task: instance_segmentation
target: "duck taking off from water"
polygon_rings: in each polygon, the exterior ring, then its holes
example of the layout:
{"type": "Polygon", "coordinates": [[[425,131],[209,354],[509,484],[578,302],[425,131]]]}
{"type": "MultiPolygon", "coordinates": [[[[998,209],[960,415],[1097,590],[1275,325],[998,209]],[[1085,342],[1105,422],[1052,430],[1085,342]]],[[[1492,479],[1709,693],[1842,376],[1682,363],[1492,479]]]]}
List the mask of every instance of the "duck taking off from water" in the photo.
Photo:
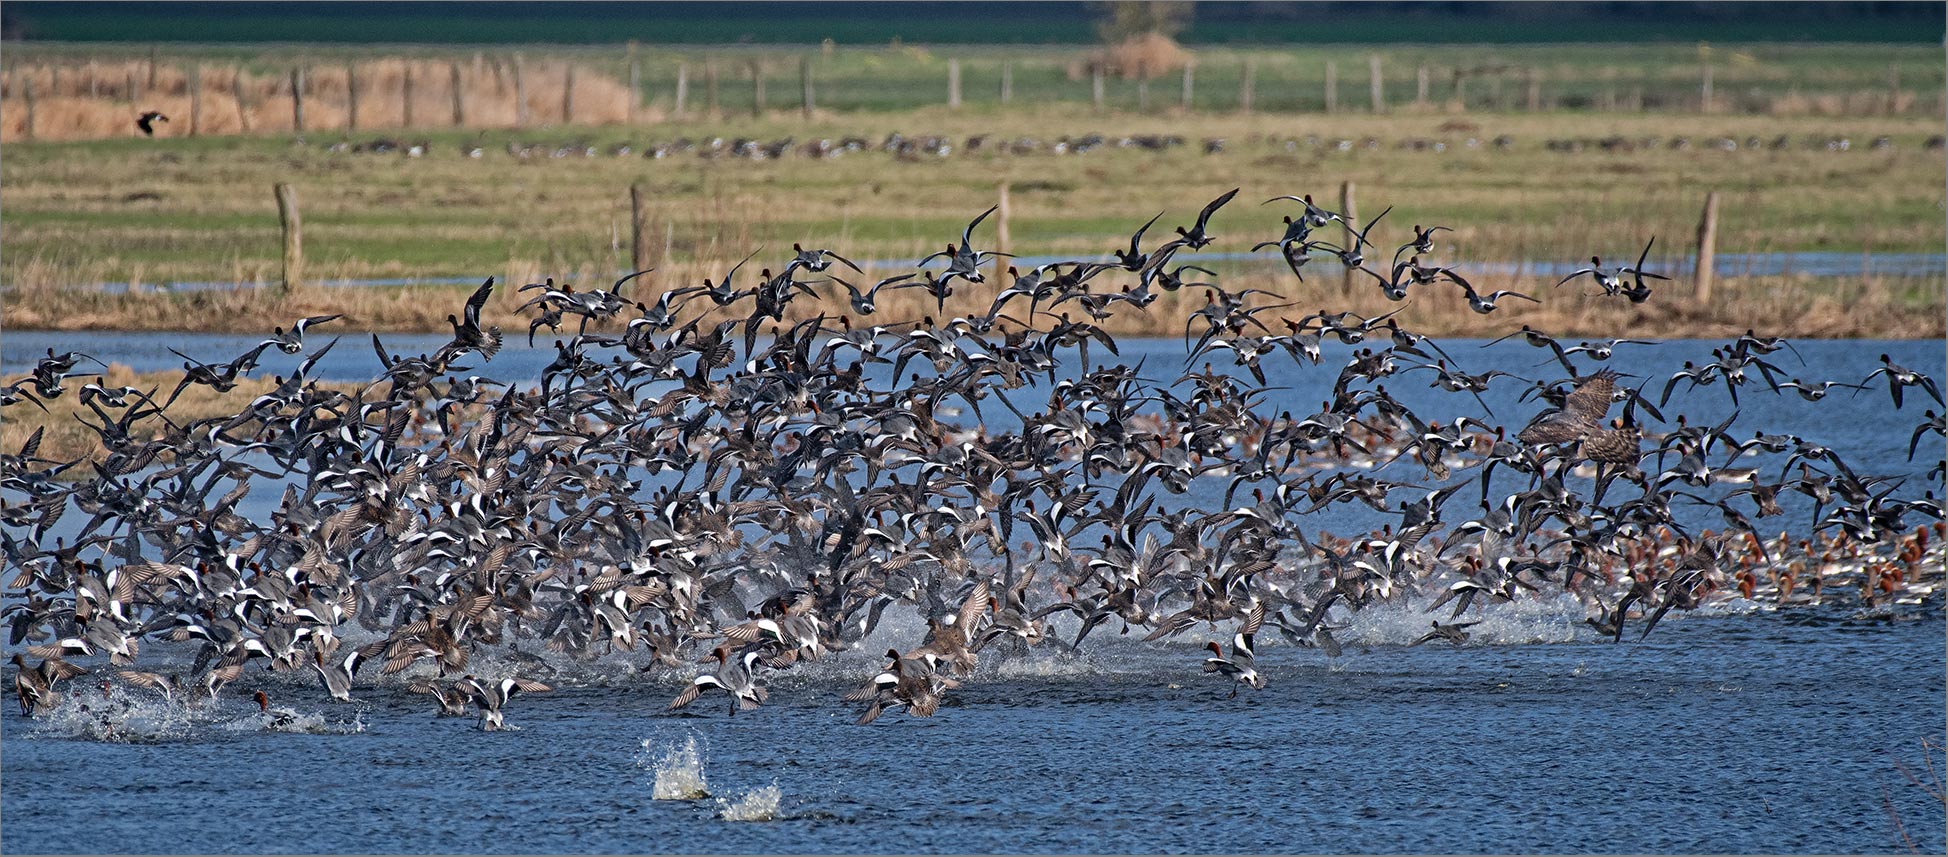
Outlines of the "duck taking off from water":
{"type": "Polygon", "coordinates": [[[1255,669],[1254,637],[1262,625],[1267,612],[1262,601],[1251,608],[1243,624],[1233,638],[1231,646],[1231,654],[1227,659],[1217,641],[1208,642],[1206,646],[1213,654],[1203,662],[1203,672],[1222,674],[1232,679],[1235,683],[1229,696],[1236,697],[1240,685],[1262,690],[1267,684],[1267,679],[1255,669]]]}
{"type": "Polygon", "coordinates": [[[496,682],[477,679],[468,674],[455,686],[471,698],[480,711],[479,728],[483,731],[496,731],[505,728],[502,709],[511,698],[520,692],[537,693],[551,691],[551,687],[538,681],[509,677],[496,682]]]}

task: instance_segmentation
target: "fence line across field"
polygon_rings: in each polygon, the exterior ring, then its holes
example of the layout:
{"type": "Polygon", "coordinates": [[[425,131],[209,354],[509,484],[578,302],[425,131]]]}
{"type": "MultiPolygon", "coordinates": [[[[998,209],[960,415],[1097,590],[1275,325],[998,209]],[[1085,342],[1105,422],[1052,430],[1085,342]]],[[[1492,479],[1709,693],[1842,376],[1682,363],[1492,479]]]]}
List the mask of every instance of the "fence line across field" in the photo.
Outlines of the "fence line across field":
{"type": "MultiPolygon", "coordinates": [[[[1852,87],[1788,74],[1783,80],[1728,82],[1724,66],[1709,58],[1698,63],[1687,95],[1681,69],[1627,72],[1614,66],[1542,67],[1530,62],[1414,66],[1412,99],[1393,95],[1383,54],[1366,53],[1368,96],[1364,105],[1341,101],[1338,60],[1291,62],[1269,52],[1179,58],[1166,63],[1117,66],[1108,54],[1065,63],[1058,55],[996,56],[986,52],[929,57],[883,81],[803,50],[734,51],[750,80],[752,115],[796,107],[801,114],[926,107],[930,101],[908,79],[936,68],[935,104],[957,109],[1087,103],[1096,111],[1150,110],[1152,80],[1167,74],[1180,75],[1179,111],[1388,114],[1403,109],[1456,112],[1582,110],[1710,114],[1779,112],[1830,115],[1915,115],[1943,105],[1948,96],[1925,97],[1901,86],[1918,82],[1894,61],[1872,81],[1851,70],[1852,87]],[[789,63],[799,66],[798,103],[774,105],[766,98],[767,77],[789,63]],[[1201,97],[1198,78],[1237,81],[1235,99],[1201,97]]],[[[619,51],[611,62],[589,52],[475,54],[471,80],[457,60],[376,56],[321,65],[299,58],[288,93],[277,81],[284,73],[231,62],[206,68],[201,60],[103,56],[13,59],[0,74],[0,95],[17,102],[23,116],[10,130],[24,139],[47,139],[67,123],[48,120],[52,110],[141,111],[160,99],[186,96],[188,114],[178,133],[278,133],[277,99],[291,97],[289,133],[301,134],[319,125],[355,131],[436,126],[527,128],[540,124],[640,124],[688,114],[693,59],[637,45],[619,51]],[[449,108],[445,117],[420,102],[435,93],[439,65],[447,65],[449,108]],[[321,97],[330,114],[320,123],[307,113],[321,97]],[[559,101],[537,91],[537,84],[559,85],[559,101]],[[491,59],[492,82],[481,84],[491,59]]],[[[703,60],[709,114],[721,115],[717,61],[707,54],[703,60]]]]}
{"type": "MultiPolygon", "coordinates": [[[[1948,260],[1938,254],[1888,254],[1878,258],[1826,253],[1730,254],[1732,276],[1766,276],[1797,272],[1817,276],[1855,276],[1884,275],[1931,276],[1948,271],[1948,260]]],[[[1716,247],[1721,205],[1718,191],[1707,191],[1689,265],[1678,259],[1665,259],[1669,275],[1691,275],[1693,284],[1692,299],[1698,306],[1711,303],[1720,266],[1716,247]]],[[[670,261],[674,232],[674,221],[665,220],[661,256],[650,257],[652,207],[647,186],[639,180],[627,187],[630,230],[629,251],[630,271],[642,271],[670,261]]],[[[302,228],[296,191],[286,182],[273,186],[282,240],[282,275],[275,285],[287,293],[305,285],[302,228]]],[[[1550,277],[1563,275],[1576,266],[1575,262],[1479,262],[1474,266],[1481,272],[1501,275],[1550,277]]],[[[997,247],[1003,253],[1011,253],[1014,214],[1008,181],[997,185],[996,211],[997,247]]],[[[1188,262],[1274,262],[1260,254],[1229,252],[1184,253],[1180,258],[1188,262]]],[[[1354,181],[1341,182],[1338,202],[1347,222],[1343,225],[1349,245],[1354,224],[1359,224],[1354,181]]],[[[447,279],[397,279],[322,283],[318,284],[346,287],[447,283],[447,279]]],[[[1025,268],[1057,261],[1061,256],[998,258],[994,275],[998,283],[1010,263],[1025,268]]],[[[159,288],[198,291],[225,287],[215,282],[152,284],[159,288]]],[[[907,260],[859,259],[868,270],[907,264],[907,260]]],[[[1341,296],[1350,296],[1359,285],[1349,268],[1340,283],[1341,296]]],[[[117,284],[98,284],[93,290],[114,291],[117,284]]]]}

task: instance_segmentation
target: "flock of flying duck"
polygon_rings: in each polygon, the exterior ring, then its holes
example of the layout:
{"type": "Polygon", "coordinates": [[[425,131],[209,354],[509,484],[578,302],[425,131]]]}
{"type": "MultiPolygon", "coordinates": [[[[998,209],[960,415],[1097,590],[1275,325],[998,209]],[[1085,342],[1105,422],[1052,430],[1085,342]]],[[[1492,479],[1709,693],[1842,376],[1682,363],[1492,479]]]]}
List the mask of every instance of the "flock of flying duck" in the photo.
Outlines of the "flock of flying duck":
{"type": "MultiPolygon", "coordinates": [[[[1790,343],[1747,333],[1651,389],[1599,364],[1631,339],[1566,346],[1526,325],[1518,332],[1562,377],[1529,382],[1536,412],[1513,430],[1465,415],[1444,423],[1405,408],[1381,381],[1425,370],[1470,414],[1504,371],[1469,374],[1438,344],[1391,319],[1324,310],[1293,319],[1276,293],[1227,290],[1174,255],[1213,243],[1210,220],[1236,189],[1160,242],[1140,230],[1106,262],[1070,261],[999,273],[1002,254],[975,248],[980,218],[917,269],[870,284],[837,252],[797,247],[783,267],[630,298],[631,275],[602,290],[548,282],[521,287],[532,325],[563,336],[541,377],[511,384],[471,373],[501,350],[503,332],[481,322],[491,278],[450,318],[453,339],[430,355],[396,355],[371,338],[384,371],[350,392],[314,380],[316,329],[336,317],[305,318],[226,363],[189,362],[175,390],[83,386],[75,395],[101,440],[98,455],[70,462],[40,457],[40,433],[0,459],[0,527],[8,569],[5,614],[16,677],[24,715],[59,706],[62,683],[93,673],[189,701],[216,699],[250,670],[309,671],[332,699],[348,700],[374,669],[493,730],[514,695],[547,691],[537,646],[576,660],[610,655],[695,674],[669,709],[718,696],[735,712],[764,704],[769,675],[864,643],[890,612],[916,611],[927,629],[848,696],[866,724],[892,708],[929,716],[991,650],[1080,649],[1099,626],[1156,642],[1202,627],[1233,629],[1228,646],[1211,641],[1201,668],[1241,689],[1267,685],[1253,658],[1262,632],[1339,656],[1333,634],[1352,613],[1387,603],[1447,611],[1418,642],[1466,643],[1469,610],[1524,597],[1578,598],[1606,637],[1729,593],[1802,604],[1840,586],[1869,603],[1931,598],[1940,575],[1941,505],[1934,495],[1899,496],[1905,477],[1863,474],[1818,441],[1661,413],[1679,384],[1818,398],[1885,384],[1897,409],[1916,392],[1942,402],[1935,380],[1889,361],[1858,383],[1789,379],[1772,357],[1790,343]],[[1187,372],[1165,382],[1123,363],[1101,322],[1183,289],[1204,299],[1186,321],[1187,372]],[[188,420],[169,411],[186,388],[231,389],[269,356],[307,352],[273,388],[232,415],[188,420]],[[1262,363],[1271,359],[1337,375],[1330,400],[1305,417],[1269,403],[1262,363]],[[943,317],[949,295],[978,287],[994,296],[981,314],[880,324],[875,297],[889,290],[923,289],[943,317]],[[1332,537],[1306,519],[1343,503],[1398,520],[1359,538],[1332,537]],[[1815,510],[1797,540],[1758,533],[1785,494],[1803,494],[1815,510]],[[1201,508],[1186,495],[1197,480],[1230,480],[1220,508],[1201,508]],[[283,492],[266,520],[237,512],[251,490],[283,492]],[[476,676],[468,663],[486,649],[522,675],[476,676]],[[179,643],[181,656],[150,667],[145,642],[179,643]],[[834,317],[794,302],[843,296],[849,311],[834,317]],[[1688,526],[1687,504],[1718,513],[1721,529],[1688,526]],[[1732,466],[1749,453],[1782,462],[1780,469],[1732,466]],[[1478,507],[1456,515],[1451,498],[1479,489],[1478,507]],[[1052,625],[1059,613],[1075,619],[1072,639],[1052,625]],[[1337,371],[1326,360],[1335,345],[1350,351],[1337,371]]],[[[1281,235],[1262,244],[1298,273],[1313,261],[1364,271],[1392,301],[1426,289],[1460,289],[1484,316],[1517,292],[1480,292],[1452,267],[1421,263],[1440,227],[1420,227],[1381,264],[1373,220],[1359,226],[1303,197],[1289,197],[1281,235]]],[[[49,352],[29,376],[0,388],[0,408],[47,407],[93,357],[49,352]]],[[[1634,264],[1577,271],[1605,295],[1641,303],[1652,295],[1647,246],[1634,264]]],[[[1908,460],[1944,420],[1931,409],[1911,434],[1908,460]]]]}

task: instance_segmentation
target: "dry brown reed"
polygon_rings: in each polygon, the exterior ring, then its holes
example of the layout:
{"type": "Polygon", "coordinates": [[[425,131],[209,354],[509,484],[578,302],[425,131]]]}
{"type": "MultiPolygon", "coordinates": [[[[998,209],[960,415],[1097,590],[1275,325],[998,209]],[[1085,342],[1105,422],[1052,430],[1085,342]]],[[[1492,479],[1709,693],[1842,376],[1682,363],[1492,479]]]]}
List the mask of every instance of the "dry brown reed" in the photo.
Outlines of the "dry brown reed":
{"type": "Polygon", "coordinates": [[[1191,61],[1191,54],[1172,39],[1159,33],[1149,33],[1129,38],[1090,55],[1069,69],[1070,78],[1080,80],[1098,67],[1107,74],[1126,79],[1151,79],[1180,70],[1191,61]]]}
{"type": "Polygon", "coordinates": [[[1914,109],[1918,103],[1916,93],[1909,91],[1891,92],[1883,88],[1843,93],[1829,93],[1809,96],[1795,90],[1772,98],[1766,112],[1776,116],[1830,116],[1903,115],[1914,109]]]}
{"type": "MultiPolygon", "coordinates": [[[[131,63],[95,64],[96,84],[71,69],[61,75],[57,91],[52,67],[13,68],[0,74],[0,143],[25,139],[28,119],[24,97],[30,80],[35,99],[33,138],[41,140],[78,140],[141,136],[133,120],[142,112],[156,109],[170,118],[156,127],[158,136],[186,136],[190,130],[191,99],[187,67],[159,66],[154,89],[147,86],[147,63],[131,63]],[[130,83],[140,91],[130,99],[130,83]]],[[[452,128],[452,63],[381,58],[356,63],[360,130],[407,129],[404,93],[407,73],[414,78],[412,116],[415,128],[452,128]]],[[[290,74],[264,75],[207,63],[199,69],[202,92],[198,127],[201,134],[291,133],[295,122],[290,74]]],[[[538,60],[523,65],[522,82],[530,124],[614,124],[628,120],[630,94],[625,84],[587,67],[575,65],[571,120],[564,119],[564,87],[571,63],[538,60]]],[[[520,119],[511,65],[497,62],[459,63],[465,128],[517,128],[520,119]]],[[[346,129],[349,110],[346,64],[310,65],[304,76],[304,118],[306,131],[346,129]]],[[[637,118],[655,118],[653,111],[643,109],[637,118]]]]}
{"type": "MultiPolygon", "coordinates": [[[[104,460],[107,454],[96,431],[79,420],[100,425],[100,416],[80,402],[79,391],[84,384],[97,383],[106,388],[133,387],[146,393],[152,390],[157,404],[164,403],[183,377],[183,372],[138,373],[122,363],[111,363],[99,378],[77,377],[67,381],[68,392],[46,404],[46,412],[26,403],[9,408],[7,420],[0,421],[0,448],[14,454],[38,430],[44,430],[39,457],[56,461],[72,461],[83,458],[98,462],[104,460]]],[[[241,379],[229,392],[218,393],[205,386],[191,385],[168,408],[169,420],[181,425],[190,421],[237,414],[254,398],[273,389],[278,383],[269,377],[241,379]]],[[[137,443],[161,438],[168,427],[161,419],[137,420],[134,432],[137,443]]],[[[357,391],[357,384],[325,384],[320,386],[348,393],[357,391]]],[[[69,475],[85,477],[94,475],[84,464],[69,470],[69,475]]]]}
{"type": "MultiPolygon", "coordinates": [[[[1263,288],[1294,306],[1262,318],[1273,332],[1283,332],[1279,317],[1299,318],[1322,307],[1373,316],[1400,310],[1394,318],[1413,331],[1441,337],[1496,335],[1523,323],[1566,337],[1649,336],[1663,338],[1708,338],[1735,335],[1749,328],[1798,338],[1939,338],[1948,334],[1941,298],[1919,304],[1871,284],[1824,293],[1785,278],[1734,278],[1722,281],[1714,300],[1704,306],[1690,300],[1682,283],[1637,306],[1619,298],[1557,292],[1531,280],[1476,278],[1478,288],[1519,288],[1545,297],[1541,306],[1509,301],[1489,317],[1470,312],[1458,289],[1442,285],[1420,289],[1404,304],[1390,302],[1370,287],[1342,294],[1335,276],[1311,277],[1301,286],[1288,276],[1242,270],[1220,278],[1226,289],[1263,288]]],[[[256,333],[307,315],[341,313],[340,329],[427,332],[448,330],[447,314],[458,311],[472,287],[423,286],[408,288],[303,288],[288,294],[265,288],[171,293],[110,294],[74,289],[24,289],[9,297],[8,321],[24,329],[128,331],[137,329],[256,333]]],[[[517,309],[526,297],[517,286],[549,277],[585,288],[607,288],[613,276],[591,269],[551,269],[536,260],[508,260],[482,319],[524,339],[532,316],[517,309]]],[[[993,275],[986,284],[960,284],[940,311],[933,298],[916,289],[882,293],[873,324],[913,323],[932,316],[937,322],[986,313],[997,291],[993,275]]],[[[1204,289],[1189,288],[1164,295],[1146,311],[1118,304],[1102,326],[1116,335],[1182,337],[1185,317],[1204,303],[1204,289]]],[[[631,301],[652,301],[664,291],[720,276],[736,258],[675,263],[637,281],[624,290],[631,301]]],[[[824,314],[830,323],[849,313],[843,289],[829,283],[816,286],[824,299],[795,301],[787,315],[788,323],[824,314]]],[[[1044,328],[1064,312],[1074,320],[1090,320],[1078,303],[1043,309],[1035,324],[1044,328]]],[[[1028,307],[1012,305],[1005,312],[1020,319],[1028,307]]],[[[1121,288],[1110,275],[1097,291],[1121,288]]],[[[866,281],[896,272],[868,269],[866,281]]],[[[714,321],[734,317],[715,310],[714,321]]],[[[590,330],[617,330],[614,323],[590,330]]]]}

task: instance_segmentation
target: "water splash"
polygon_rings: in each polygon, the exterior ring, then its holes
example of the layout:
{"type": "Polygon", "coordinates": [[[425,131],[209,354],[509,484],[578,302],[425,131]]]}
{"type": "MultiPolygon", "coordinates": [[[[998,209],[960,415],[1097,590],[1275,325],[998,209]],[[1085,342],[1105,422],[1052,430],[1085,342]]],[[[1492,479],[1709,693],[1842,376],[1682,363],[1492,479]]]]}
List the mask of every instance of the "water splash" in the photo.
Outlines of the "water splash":
{"type": "MultiPolygon", "coordinates": [[[[1599,636],[1583,622],[1588,610],[1572,595],[1562,593],[1552,597],[1523,598],[1512,602],[1476,602],[1461,618],[1450,620],[1448,605],[1431,613],[1426,611],[1434,596],[1397,604],[1382,604],[1350,614],[1348,626],[1338,634],[1340,642],[1369,646],[1405,646],[1429,632],[1431,620],[1480,623],[1469,629],[1468,645],[1511,645],[1565,643],[1599,636]]],[[[1437,640],[1442,647],[1451,644],[1437,640]]]]}
{"type": "Polygon", "coordinates": [[[1026,655],[1014,655],[1007,653],[983,654],[985,669],[990,662],[995,665],[986,671],[992,676],[1004,679],[1035,678],[1063,678],[1088,676],[1102,673],[1104,669],[1086,655],[1073,654],[1054,645],[1044,645],[1029,649],[1026,655]]]}
{"type": "Polygon", "coordinates": [[[57,737],[119,743],[152,743],[189,739],[193,728],[195,711],[179,702],[129,693],[121,686],[114,686],[105,693],[73,692],[65,694],[53,709],[36,723],[34,733],[57,737]]]}
{"type": "Polygon", "coordinates": [[[643,739],[637,758],[638,767],[653,772],[652,798],[656,800],[700,800],[710,796],[700,751],[695,736],[689,736],[681,746],[672,746],[658,756],[656,742],[652,739],[643,739]]]}
{"type": "Polygon", "coordinates": [[[301,712],[284,706],[273,706],[268,711],[256,712],[223,724],[219,728],[236,732],[271,732],[297,734],[336,735],[364,733],[363,712],[359,712],[349,721],[327,719],[321,712],[301,712]]]}
{"type": "Polygon", "coordinates": [[[773,820],[777,817],[782,795],[781,787],[774,781],[769,785],[747,791],[734,802],[718,799],[720,818],[726,821],[748,822],[773,820]]]}
{"type": "Polygon", "coordinates": [[[271,732],[344,735],[364,732],[363,711],[348,720],[329,718],[320,712],[302,712],[282,705],[236,717],[237,704],[163,697],[114,683],[106,691],[66,692],[52,710],[36,721],[33,731],[35,735],[119,743],[152,743],[195,740],[202,731],[212,729],[234,732],[271,732]]]}

